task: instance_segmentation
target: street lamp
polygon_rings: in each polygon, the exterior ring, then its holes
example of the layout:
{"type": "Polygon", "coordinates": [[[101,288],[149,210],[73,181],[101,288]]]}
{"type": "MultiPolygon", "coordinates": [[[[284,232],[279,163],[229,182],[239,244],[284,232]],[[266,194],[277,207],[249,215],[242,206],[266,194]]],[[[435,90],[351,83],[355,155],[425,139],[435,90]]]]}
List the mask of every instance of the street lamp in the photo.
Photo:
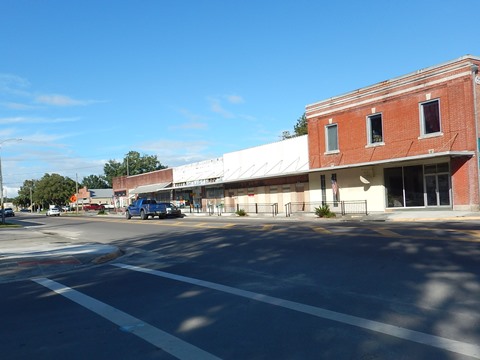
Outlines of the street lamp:
{"type": "Polygon", "coordinates": [[[2,175],[1,156],[1,148],[2,144],[8,141],[20,141],[23,139],[15,138],[10,138],[12,139],[8,139],[0,141],[0,195],[1,213],[2,223],[4,226],[5,222],[4,206],[3,189],[3,179],[2,175]]]}

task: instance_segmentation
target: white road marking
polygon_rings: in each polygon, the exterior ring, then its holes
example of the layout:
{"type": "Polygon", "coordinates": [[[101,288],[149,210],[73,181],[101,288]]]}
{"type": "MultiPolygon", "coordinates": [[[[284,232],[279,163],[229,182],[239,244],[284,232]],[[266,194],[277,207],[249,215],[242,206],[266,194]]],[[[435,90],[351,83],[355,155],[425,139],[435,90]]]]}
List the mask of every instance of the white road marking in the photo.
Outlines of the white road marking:
{"type": "Polygon", "coordinates": [[[480,346],[468,343],[437,336],[401,327],[329,310],[299,303],[232,287],[197,279],[151,269],[119,263],[111,265],[121,268],[149,274],[220,291],[238,296],[281,307],[322,318],[350,325],[388,335],[402,339],[422,344],[468,356],[475,358],[480,359],[480,346]]]}
{"type": "Polygon", "coordinates": [[[174,336],[136,318],[109,305],[84,294],[55,281],[45,278],[34,278],[33,281],[57,293],[103,317],[119,326],[121,330],[135,335],[179,359],[184,360],[195,360],[199,359],[206,360],[219,360],[221,359],[174,336]]]}

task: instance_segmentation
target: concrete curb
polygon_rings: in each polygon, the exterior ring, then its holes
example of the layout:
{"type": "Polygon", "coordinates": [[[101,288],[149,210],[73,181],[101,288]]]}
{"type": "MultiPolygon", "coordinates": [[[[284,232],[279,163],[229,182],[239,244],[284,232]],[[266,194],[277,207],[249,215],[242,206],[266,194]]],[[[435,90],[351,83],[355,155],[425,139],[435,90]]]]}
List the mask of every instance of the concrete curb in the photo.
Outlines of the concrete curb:
{"type": "Polygon", "coordinates": [[[115,259],[124,255],[125,253],[124,251],[118,248],[117,250],[110,253],[99,256],[92,260],[91,263],[96,264],[101,264],[115,259]]]}
{"type": "Polygon", "coordinates": [[[17,228],[13,229],[0,229],[0,283],[22,280],[40,276],[59,273],[101,264],[119,257],[125,253],[118,247],[109,244],[72,242],[65,238],[61,232],[52,234],[27,228],[17,228]]]}

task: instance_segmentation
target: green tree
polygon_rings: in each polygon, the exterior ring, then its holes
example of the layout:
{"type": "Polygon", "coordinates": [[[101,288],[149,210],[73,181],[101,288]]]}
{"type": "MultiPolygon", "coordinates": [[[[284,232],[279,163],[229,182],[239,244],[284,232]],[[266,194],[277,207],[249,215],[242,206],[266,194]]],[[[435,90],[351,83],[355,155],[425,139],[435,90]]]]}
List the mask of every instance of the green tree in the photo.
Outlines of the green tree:
{"type": "Polygon", "coordinates": [[[58,174],[50,174],[46,173],[37,183],[35,191],[35,200],[44,208],[48,208],[49,205],[61,205],[69,203],[69,198],[76,192],[76,185],[75,181],[67,177],[64,177],[58,174]]]}
{"type": "Polygon", "coordinates": [[[130,151],[125,156],[122,162],[119,162],[115,160],[109,160],[104,166],[105,179],[110,187],[112,186],[112,179],[115,177],[129,175],[136,175],[167,168],[167,166],[162,165],[159,161],[156,155],[140,155],[140,153],[136,151],[130,151]]]}
{"type": "Polygon", "coordinates": [[[126,170],[126,169],[121,162],[117,162],[116,160],[109,160],[104,166],[104,175],[107,182],[110,188],[112,185],[112,179],[116,177],[123,176],[127,175],[126,170]]]}
{"type": "Polygon", "coordinates": [[[15,198],[14,203],[17,206],[24,208],[28,208],[32,205],[31,200],[35,205],[35,197],[38,180],[25,180],[23,184],[20,188],[18,192],[18,196],[15,198]]]}
{"type": "Polygon", "coordinates": [[[300,136],[308,134],[308,123],[305,112],[297,121],[297,122],[294,126],[295,137],[296,136],[300,136]]]}
{"type": "Polygon", "coordinates": [[[83,178],[82,183],[81,185],[86,187],[88,189],[105,189],[109,188],[107,181],[103,175],[97,176],[99,175],[90,175],[83,178]]]}
{"type": "Polygon", "coordinates": [[[294,126],[294,134],[291,134],[290,131],[283,131],[282,134],[282,140],[308,134],[308,123],[305,112],[301,117],[297,119],[297,123],[294,126]]]}

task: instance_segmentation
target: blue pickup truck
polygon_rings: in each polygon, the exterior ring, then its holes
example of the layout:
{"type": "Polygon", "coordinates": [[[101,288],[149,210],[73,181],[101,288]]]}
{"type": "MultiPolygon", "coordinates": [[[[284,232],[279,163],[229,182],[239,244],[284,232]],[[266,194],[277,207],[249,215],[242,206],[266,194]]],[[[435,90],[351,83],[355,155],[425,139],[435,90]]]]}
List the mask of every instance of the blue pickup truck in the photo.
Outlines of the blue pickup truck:
{"type": "Polygon", "coordinates": [[[126,218],[129,219],[134,216],[139,216],[143,220],[149,219],[147,218],[152,217],[158,216],[160,218],[165,218],[167,215],[167,206],[163,203],[157,203],[157,201],[153,199],[147,199],[139,198],[130,205],[128,207],[126,211],[126,218]]]}

